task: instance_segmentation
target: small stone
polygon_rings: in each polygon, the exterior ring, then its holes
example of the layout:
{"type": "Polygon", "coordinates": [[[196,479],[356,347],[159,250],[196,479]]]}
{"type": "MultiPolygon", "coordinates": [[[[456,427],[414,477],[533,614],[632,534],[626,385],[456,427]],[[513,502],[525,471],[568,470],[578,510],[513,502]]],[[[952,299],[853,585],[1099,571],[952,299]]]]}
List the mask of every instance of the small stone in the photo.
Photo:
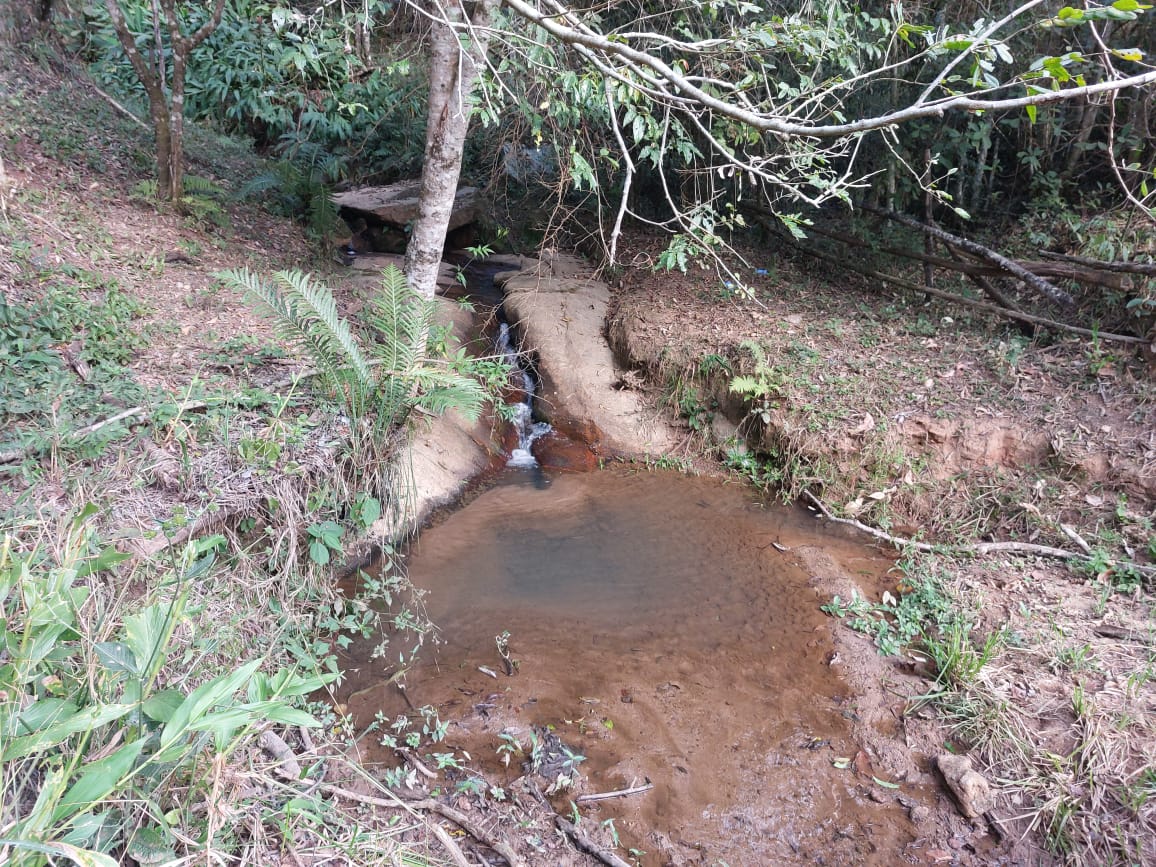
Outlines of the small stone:
{"type": "Polygon", "coordinates": [[[936,763],[948,786],[955,796],[961,811],[966,818],[974,819],[993,809],[994,801],[990,785],[984,777],[972,768],[971,760],[967,757],[947,753],[937,757],[936,763]]]}
{"type": "Polygon", "coordinates": [[[921,823],[930,818],[931,812],[929,807],[922,805],[918,805],[911,808],[909,814],[911,821],[915,823],[921,823]]]}

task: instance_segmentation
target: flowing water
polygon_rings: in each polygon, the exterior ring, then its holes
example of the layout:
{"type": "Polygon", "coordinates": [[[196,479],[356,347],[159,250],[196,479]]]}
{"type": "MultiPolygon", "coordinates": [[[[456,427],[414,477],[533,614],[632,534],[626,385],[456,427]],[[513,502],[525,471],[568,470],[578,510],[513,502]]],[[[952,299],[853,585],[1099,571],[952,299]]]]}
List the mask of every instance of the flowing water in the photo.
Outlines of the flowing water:
{"type": "MultiPolygon", "coordinates": [[[[743,486],[664,472],[618,470],[556,476],[548,488],[533,485],[526,474],[508,471],[487,491],[422,534],[407,557],[411,580],[428,591],[428,612],[443,641],[407,677],[407,696],[414,705],[433,704],[450,724],[446,748],[464,749],[505,784],[523,773],[516,761],[507,769],[498,760],[499,733],[512,732],[526,745],[530,726],[549,727],[581,756],[586,791],[614,790],[650,781],[650,792],[582,807],[584,815],[613,819],[625,842],[647,851],[643,864],[692,863],[747,865],[790,863],[901,864],[914,834],[905,810],[889,795],[882,804],[868,799],[870,787],[842,762],[860,751],[851,729],[856,699],[832,669],[832,622],[819,611],[822,599],[798,551],[816,545],[864,587],[878,589],[891,562],[794,508],[762,506],[743,486]],[[515,671],[507,675],[494,639],[507,631],[515,671]]],[[[407,710],[399,690],[382,682],[372,661],[353,659],[344,699],[360,723],[407,710]]],[[[904,793],[921,800],[925,795],[904,785],[904,793]]]]}
{"type": "Polygon", "coordinates": [[[537,384],[532,374],[522,362],[513,344],[509,323],[501,320],[496,341],[496,352],[515,372],[512,378],[516,380],[519,387],[519,400],[513,404],[512,424],[517,435],[517,445],[512,449],[506,465],[511,468],[528,469],[538,468],[539,464],[532,452],[533,445],[540,438],[553,430],[550,424],[533,420],[533,413],[537,384]]]}

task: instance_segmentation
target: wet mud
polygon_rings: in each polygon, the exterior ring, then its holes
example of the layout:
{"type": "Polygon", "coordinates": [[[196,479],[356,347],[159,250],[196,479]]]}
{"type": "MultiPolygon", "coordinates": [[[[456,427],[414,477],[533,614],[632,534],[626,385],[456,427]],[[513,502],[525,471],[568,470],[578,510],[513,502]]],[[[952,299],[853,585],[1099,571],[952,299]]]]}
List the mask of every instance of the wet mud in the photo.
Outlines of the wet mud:
{"type": "MultiPolygon", "coordinates": [[[[854,727],[859,709],[856,696],[841,676],[832,623],[819,609],[830,593],[817,587],[806,552],[821,547],[825,564],[877,595],[892,561],[818,522],[805,510],[761,505],[743,486],[661,472],[615,471],[551,476],[548,487],[527,473],[506,472],[495,486],[421,535],[407,559],[412,582],[428,591],[428,614],[440,629],[440,641],[405,678],[413,705],[433,704],[450,725],[445,747],[464,750],[501,786],[524,774],[519,759],[503,766],[497,751],[504,731],[528,747],[530,727],[548,727],[584,759],[578,788],[555,797],[562,812],[576,795],[653,783],[645,793],[582,805],[583,816],[612,820],[624,846],[644,851],[642,864],[923,864],[909,810],[934,800],[934,786],[925,775],[900,780],[873,766],[854,727]],[[506,632],[516,669],[508,676],[494,638],[506,632]]],[[[382,682],[372,660],[353,658],[342,698],[360,725],[408,710],[397,688],[382,682]]],[[[396,758],[380,747],[379,760],[393,764],[396,758]]]]}

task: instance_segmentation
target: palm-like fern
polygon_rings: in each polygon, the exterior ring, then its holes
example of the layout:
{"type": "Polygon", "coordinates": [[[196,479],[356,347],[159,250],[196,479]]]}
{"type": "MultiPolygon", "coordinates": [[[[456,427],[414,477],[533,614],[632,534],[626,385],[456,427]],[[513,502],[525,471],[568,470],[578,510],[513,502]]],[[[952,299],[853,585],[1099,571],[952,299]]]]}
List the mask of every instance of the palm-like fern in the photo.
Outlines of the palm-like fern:
{"type": "Polygon", "coordinates": [[[410,288],[402,273],[392,265],[383,273],[381,290],[367,311],[367,322],[374,332],[372,340],[355,334],[348,321],[339,316],[331,289],[298,271],[277,271],[269,282],[245,269],[218,274],[226,285],[244,292],[273,320],[281,337],[304,346],[312,357],[324,382],[340,396],[350,417],[358,422],[367,417],[378,431],[397,422],[415,405],[437,414],[453,408],[476,420],[488,397],[479,381],[429,357],[427,343],[435,309],[433,301],[422,298],[410,288]]]}

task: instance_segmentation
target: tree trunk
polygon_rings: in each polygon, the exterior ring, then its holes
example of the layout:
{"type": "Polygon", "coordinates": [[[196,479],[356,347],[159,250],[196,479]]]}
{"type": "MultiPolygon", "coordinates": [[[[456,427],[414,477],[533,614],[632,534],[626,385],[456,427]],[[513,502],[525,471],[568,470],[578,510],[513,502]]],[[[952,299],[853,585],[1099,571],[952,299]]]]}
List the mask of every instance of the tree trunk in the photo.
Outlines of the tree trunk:
{"type": "Polygon", "coordinates": [[[172,139],[170,117],[167,105],[162,100],[158,106],[150,95],[150,112],[153,122],[156,157],[157,190],[156,195],[159,200],[171,200],[172,180],[172,139]]]}
{"type": "Polygon", "coordinates": [[[435,293],[438,273],[459,178],[465,140],[469,125],[470,97],[488,46],[489,34],[485,31],[500,0],[478,0],[471,20],[466,16],[461,0],[454,0],[444,6],[445,20],[435,20],[431,34],[429,109],[418,217],[413,226],[405,260],[405,272],[411,286],[423,297],[432,298],[435,293]],[[453,25],[464,27],[468,23],[475,28],[463,46],[453,25]]]}
{"type": "MultiPolygon", "coordinates": [[[[142,55],[128,26],[118,0],[106,0],[106,5],[119,41],[148,96],[155,137],[158,199],[177,200],[183,193],[183,112],[185,77],[188,58],[193,50],[219,26],[226,0],[214,0],[210,18],[189,37],[182,36],[175,0],[159,0],[169,31],[172,54],[171,98],[165,91],[163,59],[154,68],[142,55]]],[[[154,43],[159,55],[156,14],[154,5],[154,43]]]]}

